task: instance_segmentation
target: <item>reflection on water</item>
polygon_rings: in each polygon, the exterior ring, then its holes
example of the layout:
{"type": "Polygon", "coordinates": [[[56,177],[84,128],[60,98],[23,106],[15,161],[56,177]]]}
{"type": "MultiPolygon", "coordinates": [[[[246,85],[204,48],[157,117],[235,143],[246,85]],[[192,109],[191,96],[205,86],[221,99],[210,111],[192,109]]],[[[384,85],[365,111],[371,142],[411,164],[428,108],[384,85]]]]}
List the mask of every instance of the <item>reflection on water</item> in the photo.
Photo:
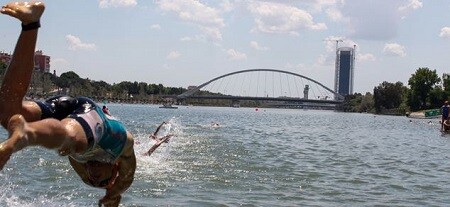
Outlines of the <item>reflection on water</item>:
{"type": "MultiPolygon", "coordinates": [[[[450,186],[448,180],[450,169],[448,150],[450,146],[450,136],[440,136],[438,119],[429,124],[427,120],[410,120],[406,117],[376,116],[368,114],[351,114],[326,111],[274,109],[256,110],[248,108],[180,107],[176,110],[161,109],[156,106],[109,104],[111,113],[126,124],[135,136],[138,167],[133,185],[123,196],[123,206],[217,206],[221,205],[230,206],[246,205],[251,206],[402,206],[444,206],[450,202],[448,194],[450,186]],[[141,155],[155,143],[148,137],[162,121],[170,121],[175,135],[168,143],[164,143],[150,156],[141,155]],[[220,123],[219,127],[214,127],[210,123],[220,123]]],[[[59,157],[56,153],[38,148],[31,148],[14,155],[0,175],[0,206],[94,206],[103,195],[104,191],[86,186],[72,170],[65,157],[59,157]]],[[[1,133],[6,138],[6,131],[1,133]]]]}

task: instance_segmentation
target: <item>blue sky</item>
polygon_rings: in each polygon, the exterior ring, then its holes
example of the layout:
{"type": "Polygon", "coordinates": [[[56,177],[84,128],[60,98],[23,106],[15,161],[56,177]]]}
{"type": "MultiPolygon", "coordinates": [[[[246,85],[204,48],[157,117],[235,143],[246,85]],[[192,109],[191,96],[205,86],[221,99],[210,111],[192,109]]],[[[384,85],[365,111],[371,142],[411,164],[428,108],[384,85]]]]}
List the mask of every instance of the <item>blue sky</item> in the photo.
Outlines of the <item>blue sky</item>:
{"type": "MultiPolygon", "coordinates": [[[[444,0],[208,0],[66,0],[47,0],[37,47],[51,57],[51,69],[56,70],[58,75],[68,71],[74,71],[83,78],[105,81],[112,84],[124,81],[140,81],[150,83],[161,83],[166,86],[183,87],[200,84],[221,75],[240,70],[256,68],[269,68],[289,71],[303,75],[318,81],[330,88],[334,87],[335,39],[343,39],[339,46],[357,46],[354,91],[361,93],[370,92],[383,81],[394,82],[400,81],[405,84],[418,67],[427,67],[436,71],[440,75],[450,71],[450,0],[444,0]]],[[[20,24],[12,18],[2,15],[0,19],[0,51],[12,52],[20,30],[20,24]]],[[[0,0],[1,5],[9,1],[0,0]]]]}

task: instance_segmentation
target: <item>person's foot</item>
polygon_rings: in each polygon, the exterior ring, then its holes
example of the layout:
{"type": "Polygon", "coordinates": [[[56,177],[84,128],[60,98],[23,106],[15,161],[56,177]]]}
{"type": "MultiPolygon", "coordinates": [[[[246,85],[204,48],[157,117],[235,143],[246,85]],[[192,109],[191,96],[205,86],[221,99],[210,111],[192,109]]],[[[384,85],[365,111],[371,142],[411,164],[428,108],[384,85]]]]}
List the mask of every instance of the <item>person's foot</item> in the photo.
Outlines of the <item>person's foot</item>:
{"type": "Polygon", "coordinates": [[[0,170],[3,169],[4,165],[6,164],[10,157],[13,153],[20,150],[26,146],[28,142],[28,138],[26,132],[26,122],[22,115],[21,115],[15,114],[17,115],[12,116],[8,124],[8,128],[9,136],[8,140],[7,140],[0,144],[0,170]]]}
{"type": "Polygon", "coordinates": [[[39,21],[45,9],[45,4],[42,2],[11,2],[4,6],[3,5],[0,11],[0,13],[1,13],[14,17],[18,19],[25,25],[35,22],[39,21]]]}

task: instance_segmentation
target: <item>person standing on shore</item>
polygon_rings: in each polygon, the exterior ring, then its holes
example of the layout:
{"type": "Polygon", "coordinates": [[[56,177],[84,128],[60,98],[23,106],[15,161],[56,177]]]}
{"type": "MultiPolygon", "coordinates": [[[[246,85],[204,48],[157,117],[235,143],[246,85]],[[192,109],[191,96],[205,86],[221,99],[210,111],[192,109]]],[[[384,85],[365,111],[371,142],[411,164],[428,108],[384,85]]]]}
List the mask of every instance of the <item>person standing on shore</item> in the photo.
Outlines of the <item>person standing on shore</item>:
{"type": "Polygon", "coordinates": [[[449,116],[449,102],[447,101],[445,101],[443,106],[441,108],[441,115],[442,113],[441,120],[441,131],[445,131],[446,127],[444,126],[444,122],[448,120],[449,116]]]}
{"type": "Polygon", "coordinates": [[[22,24],[22,30],[20,34],[10,63],[6,71],[0,90],[0,123],[9,133],[9,137],[0,144],[0,170],[2,170],[10,158],[12,154],[30,146],[40,146],[58,151],[61,156],[68,156],[70,164],[86,185],[107,190],[105,196],[99,200],[99,206],[118,206],[121,199],[121,194],[127,190],[133,182],[136,165],[136,160],[133,145],[133,138],[122,123],[105,115],[97,104],[90,99],[83,97],[74,98],[67,96],[57,96],[42,102],[38,101],[25,101],[24,97],[29,87],[32,73],[34,69],[34,55],[41,16],[44,12],[46,6],[41,2],[11,2],[1,8],[1,13],[18,19],[22,24]]]}

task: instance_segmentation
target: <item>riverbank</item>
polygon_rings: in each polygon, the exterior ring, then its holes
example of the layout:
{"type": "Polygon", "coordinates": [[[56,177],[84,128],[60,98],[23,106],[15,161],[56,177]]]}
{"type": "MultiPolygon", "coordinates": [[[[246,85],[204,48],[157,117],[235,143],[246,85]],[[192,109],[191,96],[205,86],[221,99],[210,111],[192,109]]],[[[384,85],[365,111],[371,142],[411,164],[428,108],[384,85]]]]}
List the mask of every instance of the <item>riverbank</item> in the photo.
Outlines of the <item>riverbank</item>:
{"type": "Polygon", "coordinates": [[[431,110],[426,110],[414,112],[410,112],[410,113],[406,115],[411,118],[428,119],[430,119],[439,118],[441,115],[440,109],[429,109],[431,110]]]}

